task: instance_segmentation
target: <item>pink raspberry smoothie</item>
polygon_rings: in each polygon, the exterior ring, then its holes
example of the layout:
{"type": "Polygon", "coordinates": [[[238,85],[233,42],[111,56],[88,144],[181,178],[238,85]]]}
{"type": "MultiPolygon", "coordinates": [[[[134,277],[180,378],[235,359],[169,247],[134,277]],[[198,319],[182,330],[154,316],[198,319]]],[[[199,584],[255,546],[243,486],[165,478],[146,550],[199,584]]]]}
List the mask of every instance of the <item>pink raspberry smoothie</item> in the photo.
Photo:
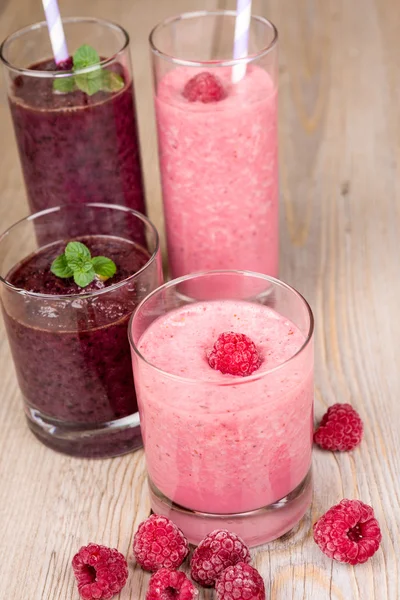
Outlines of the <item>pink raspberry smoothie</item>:
{"type": "Polygon", "coordinates": [[[180,67],[167,73],[159,83],[155,100],[157,116],[160,162],[169,261],[172,278],[200,270],[233,269],[249,270],[274,276],[278,275],[278,179],[277,156],[277,90],[269,74],[260,67],[250,65],[243,80],[236,84],[231,83],[231,69],[219,68],[211,71],[224,86],[225,98],[214,102],[189,101],[183,94],[184,87],[193,75],[193,68],[180,67]]]}
{"type": "MultiPolygon", "coordinates": [[[[265,305],[244,301],[215,300],[207,302],[199,302],[176,309],[152,322],[138,342],[138,349],[145,361],[134,355],[133,363],[149,477],[152,485],[174,503],[191,510],[223,515],[253,511],[272,504],[287,496],[304,481],[310,471],[313,427],[313,350],[311,341],[299,352],[306,342],[305,337],[293,323],[265,305]],[[250,377],[233,376],[214,370],[208,365],[207,354],[220,334],[227,331],[242,332],[254,341],[262,361],[260,368],[250,377]]],[[[302,517],[310,502],[310,492],[293,514],[273,525],[268,540],[289,529],[302,517]]],[[[196,542],[201,537],[180,522],[189,539],[196,542]]],[[[234,530],[238,533],[249,539],[245,531],[234,530]]],[[[162,508],[152,506],[159,512],[162,508]]]]}

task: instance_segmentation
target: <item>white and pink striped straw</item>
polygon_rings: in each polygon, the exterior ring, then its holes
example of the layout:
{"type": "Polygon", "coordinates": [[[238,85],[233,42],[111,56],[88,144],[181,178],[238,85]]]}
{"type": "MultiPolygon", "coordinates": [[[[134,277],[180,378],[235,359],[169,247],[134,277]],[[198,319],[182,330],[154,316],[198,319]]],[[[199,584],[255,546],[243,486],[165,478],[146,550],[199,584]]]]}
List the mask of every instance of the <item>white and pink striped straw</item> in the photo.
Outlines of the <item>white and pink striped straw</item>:
{"type": "Polygon", "coordinates": [[[69,57],[65,36],[57,0],[42,0],[44,10],[49,32],[50,39],[54,57],[56,64],[66,61],[69,57]]]}
{"type": "MultiPolygon", "coordinates": [[[[252,0],[237,0],[236,21],[235,26],[234,45],[233,58],[236,59],[246,57],[248,53],[249,31],[251,18],[252,0]]],[[[246,70],[246,64],[238,64],[233,67],[232,72],[232,82],[237,83],[245,76],[246,70]]]]}

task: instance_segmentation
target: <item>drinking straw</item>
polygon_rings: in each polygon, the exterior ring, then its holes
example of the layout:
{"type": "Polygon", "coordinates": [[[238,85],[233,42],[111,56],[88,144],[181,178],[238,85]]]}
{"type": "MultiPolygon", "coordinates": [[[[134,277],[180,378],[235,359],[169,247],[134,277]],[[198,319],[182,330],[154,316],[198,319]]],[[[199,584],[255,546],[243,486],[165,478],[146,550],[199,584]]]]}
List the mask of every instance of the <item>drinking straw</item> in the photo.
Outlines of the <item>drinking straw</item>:
{"type": "MultiPolygon", "coordinates": [[[[249,32],[251,16],[252,0],[237,0],[236,19],[235,28],[234,43],[233,58],[236,59],[246,57],[248,53],[249,32]]],[[[235,83],[239,82],[244,76],[246,72],[246,64],[238,64],[233,67],[232,72],[232,82],[235,83]]]]}
{"type": "Polygon", "coordinates": [[[51,44],[55,61],[58,64],[68,59],[69,57],[65,36],[57,0],[42,0],[43,6],[48,27],[51,44]]]}

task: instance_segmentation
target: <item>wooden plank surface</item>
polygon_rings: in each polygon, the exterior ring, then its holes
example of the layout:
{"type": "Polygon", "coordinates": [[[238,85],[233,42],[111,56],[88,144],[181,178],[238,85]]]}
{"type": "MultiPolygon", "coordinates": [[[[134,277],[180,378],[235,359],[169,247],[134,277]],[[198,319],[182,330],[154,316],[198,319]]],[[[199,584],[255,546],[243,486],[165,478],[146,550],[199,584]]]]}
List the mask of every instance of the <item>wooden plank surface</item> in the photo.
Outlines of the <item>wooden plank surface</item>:
{"type": "MultiPolygon", "coordinates": [[[[365,423],[365,439],[360,448],[350,454],[337,455],[314,451],[315,491],[312,510],[292,535],[254,551],[254,561],[266,581],[267,597],[273,600],[399,600],[400,512],[400,383],[398,353],[400,334],[399,302],[400,294],[400,124],[399,113],[400,79],[400,4],[395,0],[254,0],[254,12],[262,12],[276,23],[280,32],[281,276],[308,297],[316,317],[316,417],[320,417],[328,405],[336,401],[350,401],[359,411],[365,423]],[[383,530],[382,548],[369,563],[354,568],[329,561],[314,545],[310,525],[324,511],[343,497],[358,498],[373,505],[383,530]]],[[[133,531],[149,513],[143,452],[112,460],[82,461],[55,454],[35,441],[25,424],[4,329],[0,333],[0,554],[1,558],[0,599],[62,600],[78,598],[70,566],[71,557],[81,545],[91,541],[117,547],[129,557],[130,579],[119,600],[144,600],[148,576],[134,566],[131,550],[133,531]]],[[[217,5],[215,0],[84,0],[60,0],[64,15],[84,14],[105,17],[121,22],[131,34],[140,125],[150,217],[162,228],[147,42],[147,33],[153,23],[172,13],[217,5]]],[[[8,108],[3,94],[0,103],[0,133],[3,148],[0,157],[0,221],[2,230],[27,212],[8,108]]],[[[42,17],[39,0],[3,0],[0,4],[0,37],[42,17]]],[[[212,600],[211,591],[202,593],[201,600],[212,600]]]]}

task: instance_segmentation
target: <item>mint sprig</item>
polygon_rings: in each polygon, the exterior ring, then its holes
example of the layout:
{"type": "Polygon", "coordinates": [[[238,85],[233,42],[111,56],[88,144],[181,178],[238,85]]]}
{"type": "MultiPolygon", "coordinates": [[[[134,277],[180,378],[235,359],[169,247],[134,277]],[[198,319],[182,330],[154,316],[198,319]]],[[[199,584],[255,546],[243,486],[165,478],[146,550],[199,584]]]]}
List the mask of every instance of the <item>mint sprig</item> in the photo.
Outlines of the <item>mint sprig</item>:
{"type": "Polygon", "coordinates": [[[74,91],[76,88],[74,78],[75,77],[69,76],[61,78],[56,78],[53,82],[53,89],[61,93],[66,93],[74,91]]]}
{"type": "Polygon", "coordinates": [[[73,277],[74,281],[79,287],[83,288],[90,284],[96,277],[104,281],[114,276],[117,270],[115,263],[110,259],[103,256],[91,257],[90,251],[85,244],[75,241],[68,243],[63,254],[57,257],[53,262],[51,266],[51,272],[58,277],[63,278],[73,277]]]}
{"type": "Polygon", "coordinates": [[[78,73],[73,76],[58,77],[54,79],[53,86],[54,90],[61,93],[66,93],[74,91],[78,89],[84,92],[90,96],[100,91],[115,92],[123,88],[124,84],[123,78],[117,73],[102,68],[100,57],[96,50],[87,44],[84,44],[76,50],[72,58],[73,62],[73,71],[78,73]],[[85,73],[79,73],[81,70],[93,67],[94,68],[85,73]]]}
{"type": "Polygon", "coordinates": [[[73,62],[74,70],[78,70],[86,68],[100,63],[100,59],[99,55],[96,50],[92,47],[86,44],[84,44],[78,48],[75,52],[73,56],[73,62]]]}

